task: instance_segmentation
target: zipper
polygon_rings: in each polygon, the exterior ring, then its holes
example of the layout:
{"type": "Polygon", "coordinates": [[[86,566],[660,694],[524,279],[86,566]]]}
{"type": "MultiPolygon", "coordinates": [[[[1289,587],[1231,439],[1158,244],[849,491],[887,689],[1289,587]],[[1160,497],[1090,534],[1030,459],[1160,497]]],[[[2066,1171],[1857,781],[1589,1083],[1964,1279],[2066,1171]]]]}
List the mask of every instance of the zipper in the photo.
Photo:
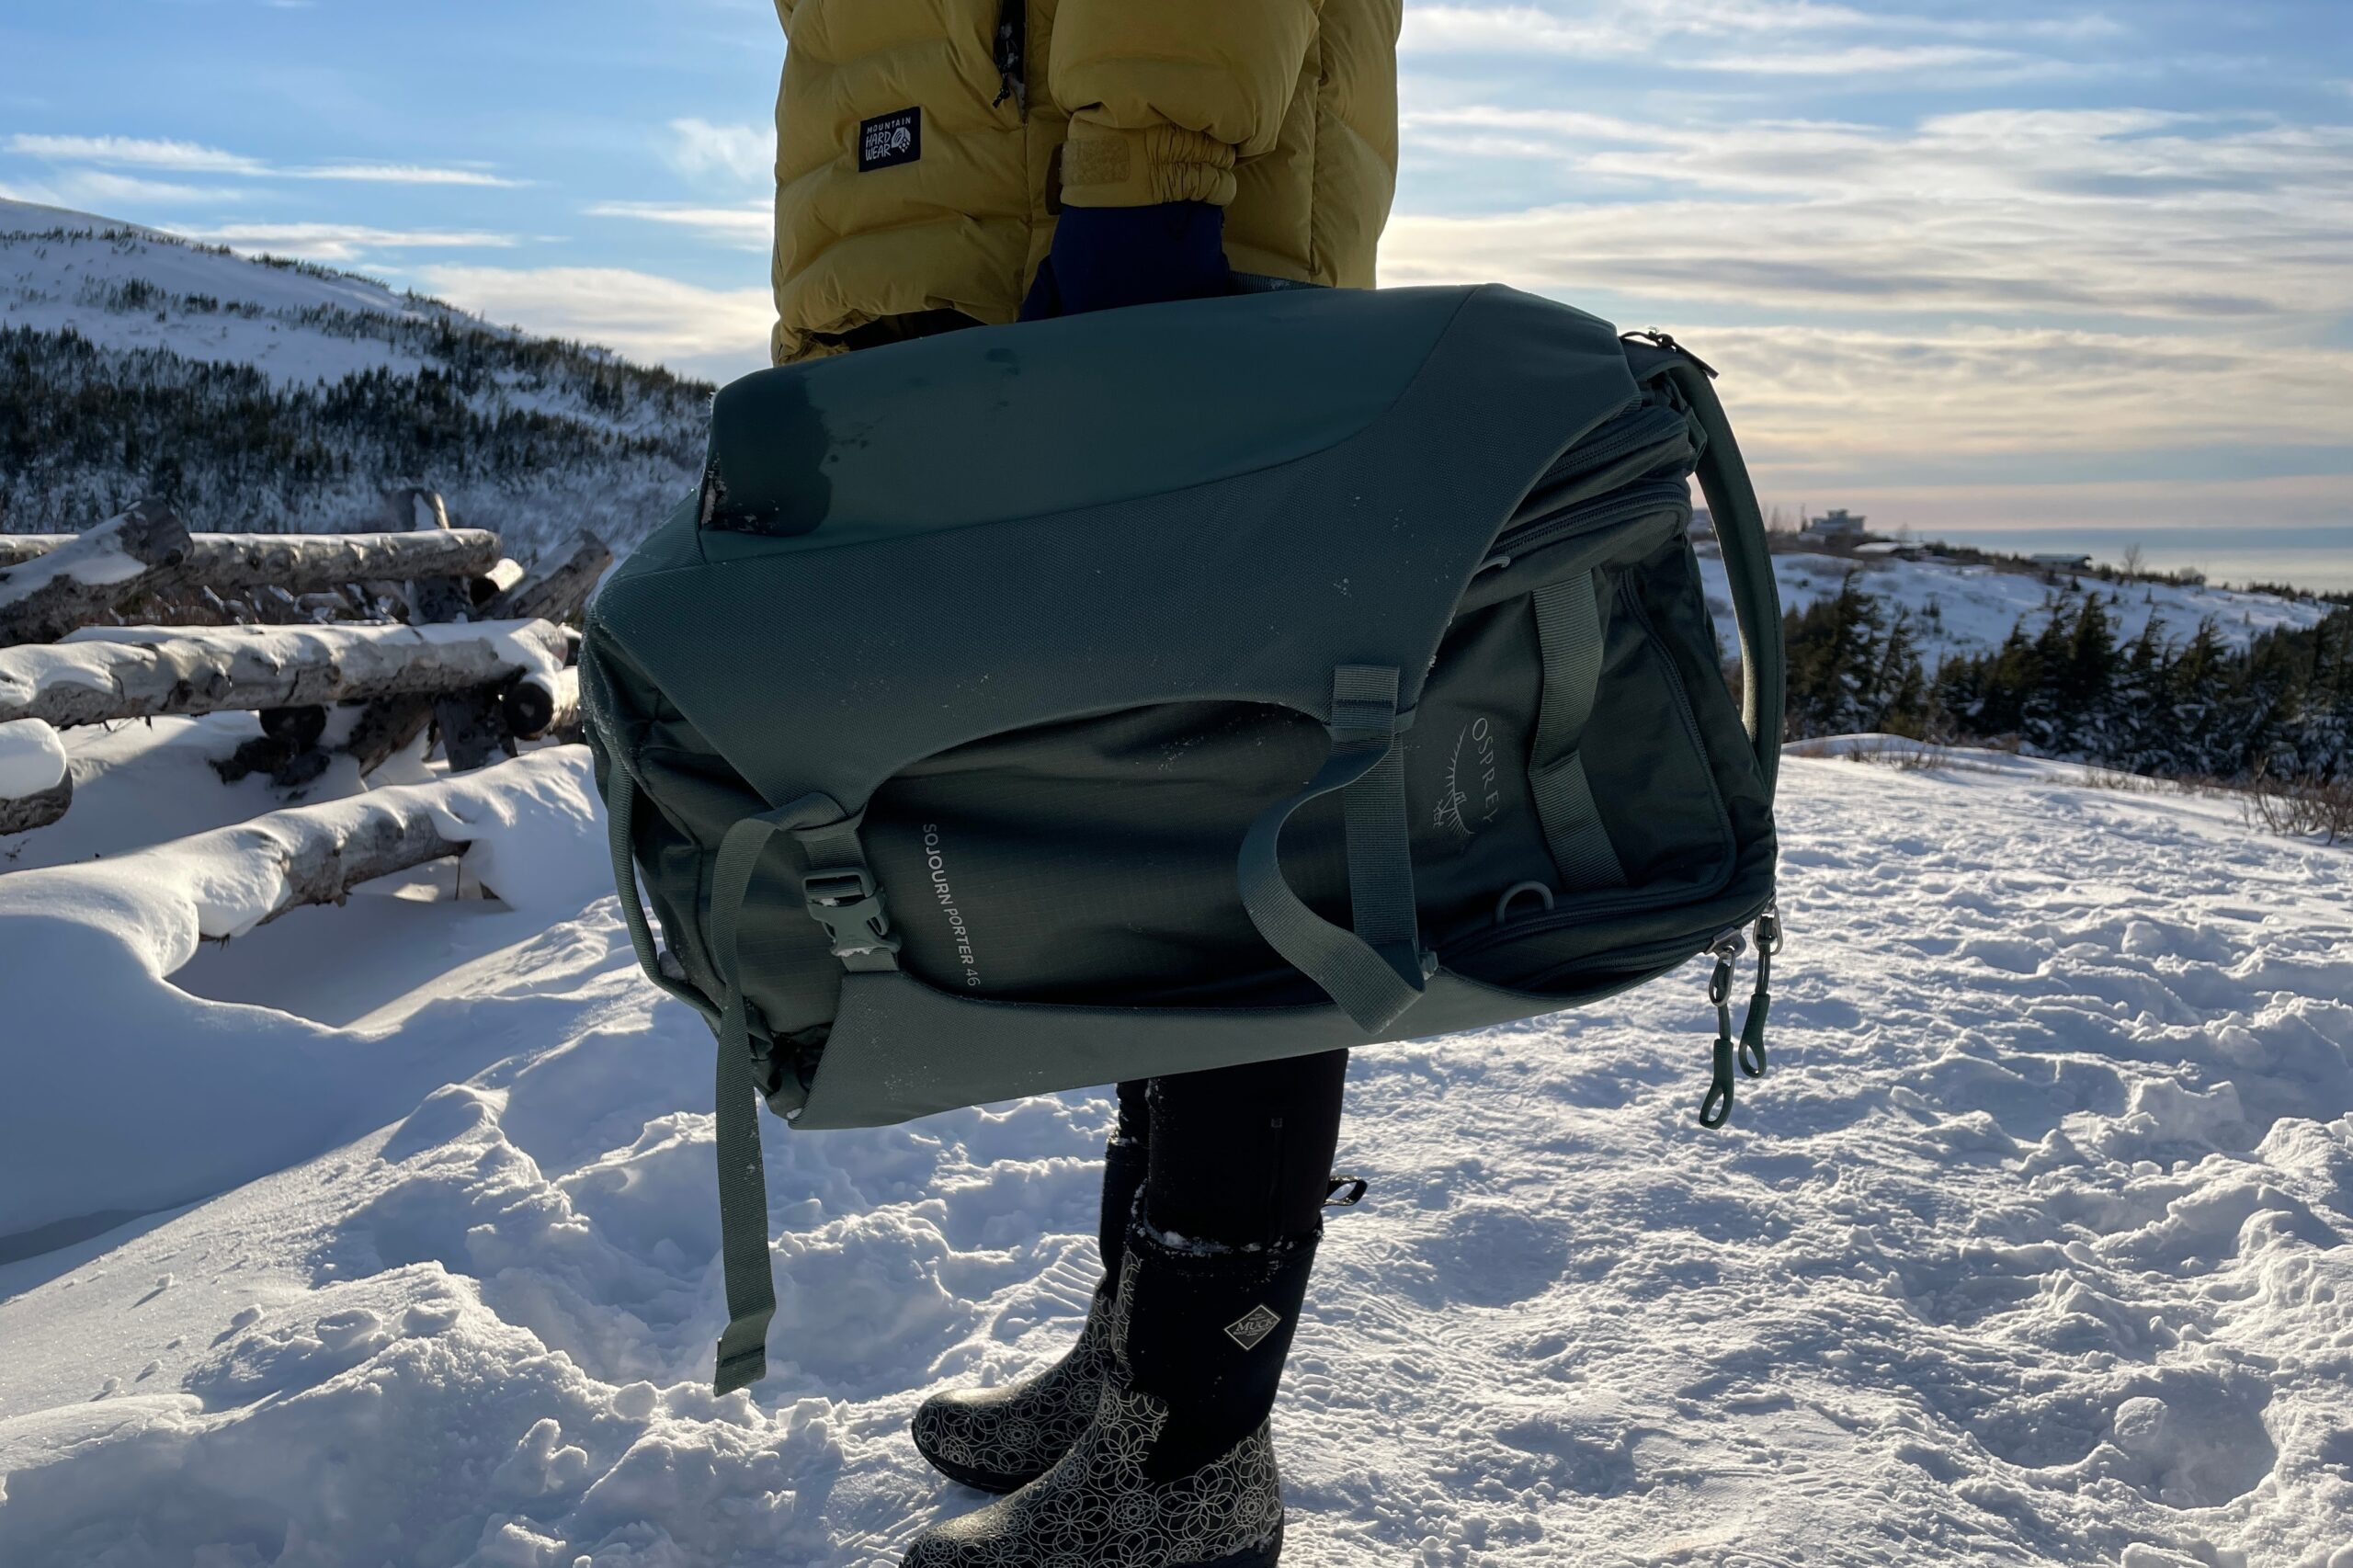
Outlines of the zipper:
{"type": "Polygon", "coordinates": [[[1537,521],[1504,530],[1490,548],[1490,554],[1481,571],[1518,553],[1529,551],[1576,535],[1595,531],[1667,509],[1688,507],[1688,491],[1682,481],[1646,480],[1595,501],[1584,503],[1537,521]]]}
{"type": "Polygon", "coordinates": [[[1018,112],[1026,116],[1027,105],[1026,64],[1026,0],[1002,0],[994,40],[993,62],[1000,76],[1001,89],[990,107],[1001,107],[1010,97],[1018,112]]]}
{"type": "Polygon", "coordinates": [[[1613,433],[1607,431],[1563,455],[1576,459],[1574,466],[1550,469],[1531,490],[1540,490],[1583,473],[1597,471],[1643,447],[1665,442],[1676,435],[1688,434],[1688,416],[1665,403],[1649,403],[1639,405],[1610,423],[1624,426],[1613,433]]]}
{"type": "MultiPolygon", "coordinates": [[[[1647,890],[1591,893],[1573,901],[1562,897],[1548,913],[1506,926],[1489,927],[1449,948],[1447,961],[1484,952],[1508,939],[1587,924],[1593,917],[1711,897],[1729,882],[1736,868],[1734,857],[1727,855],[1722,877],[1710,886],[1665,894],[1647,890]]],[[[1708,752],[1683,680],[1665,653],[1655,627],[1626,579],[1620,578],[1619,596],[1645,638],[1659,651],[1688,743],[1704,761],[1708,752]]],[[[1711,781],[1709,791],[1721,839],[1730,837],[1730,824],[1721,795],[1711,781]]],[[[1684,952],[1709,950],[1709,947],[1683,947],[1684,952]]]]}
{"type": "Polygon", "coordinates": [[[1648,329],[1641,331],[1622,334],[1620,338],[1646,342],[1664,351],[1678,355],[1700,369],[1711,380],[1719,379],[1719,372],[1710,364],[1679,344],[1672,335],[1658,329],[1648,329]]]}

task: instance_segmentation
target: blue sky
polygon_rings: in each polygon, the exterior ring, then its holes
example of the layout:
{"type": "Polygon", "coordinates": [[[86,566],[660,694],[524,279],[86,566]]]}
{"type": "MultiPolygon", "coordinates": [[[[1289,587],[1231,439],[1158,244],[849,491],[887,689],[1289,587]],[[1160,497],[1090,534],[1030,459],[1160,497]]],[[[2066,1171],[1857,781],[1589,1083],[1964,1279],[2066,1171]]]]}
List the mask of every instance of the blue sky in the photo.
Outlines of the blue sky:
{"type": "MultiPolygon", "coordinates": [[[[1403,62],[1405,165],[1382,267],[1390,284],[1498,278],[1566,299],[1629,325],[1669,325],[1718,363],[1769,501],[1864,507],[1890,525],[2145,530],[2302,529],[2353,544],[2353,0],[2143,0],[2081,6],[2051,0],[1642,0],[1515,5],[1408,3],[1403,62]]],[[[347,265],[538,329],[570,333],[719,377],[757,365],[764,327],[767,120],[782,45],[767,0],[416,0],[397,10],[324,0],[14,0],[0,11],[0,192],[347,265]]]]}

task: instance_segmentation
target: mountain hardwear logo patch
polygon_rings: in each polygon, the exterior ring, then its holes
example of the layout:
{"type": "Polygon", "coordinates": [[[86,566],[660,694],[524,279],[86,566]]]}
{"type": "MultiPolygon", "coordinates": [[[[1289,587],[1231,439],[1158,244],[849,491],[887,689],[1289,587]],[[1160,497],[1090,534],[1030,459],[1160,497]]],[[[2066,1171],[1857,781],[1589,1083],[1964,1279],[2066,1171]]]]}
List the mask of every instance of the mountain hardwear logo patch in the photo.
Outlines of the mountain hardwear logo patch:
{"type": "Polygon", "coordinates": [[[921,108],[910,108],[866,119],[860,123],[858,151],[858,170],[861,173],[915,162],[921,155],[921,108]]]}
{"type": "Polygon", "coordinates": [[[1262,1303],[1234,1324],[1227,1326],[1223,1332],[1245,1350],[1255,1349],[1282,1323],[1281,1317],[1262,1303]]]}

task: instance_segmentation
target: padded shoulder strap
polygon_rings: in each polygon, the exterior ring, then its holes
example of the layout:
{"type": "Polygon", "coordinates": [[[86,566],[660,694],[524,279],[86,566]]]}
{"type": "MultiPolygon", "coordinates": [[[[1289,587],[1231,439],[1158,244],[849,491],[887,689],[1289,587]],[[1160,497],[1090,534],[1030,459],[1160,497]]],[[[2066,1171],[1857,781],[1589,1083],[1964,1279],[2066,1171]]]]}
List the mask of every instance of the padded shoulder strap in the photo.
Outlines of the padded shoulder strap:
{"type": "Polygon", "coordinates": [[[1780,603],[1761,511],[1733,433],[1711,384],[1711,372],[1687,354],[1677,352],[1668,371],[1687,400],[1706,440],[1697,471],[1729,580],[1742,655],[1744,722],[1753,742],[1768,796],[1776,786],[1785,706],[1785,666],[1780,603]]]}

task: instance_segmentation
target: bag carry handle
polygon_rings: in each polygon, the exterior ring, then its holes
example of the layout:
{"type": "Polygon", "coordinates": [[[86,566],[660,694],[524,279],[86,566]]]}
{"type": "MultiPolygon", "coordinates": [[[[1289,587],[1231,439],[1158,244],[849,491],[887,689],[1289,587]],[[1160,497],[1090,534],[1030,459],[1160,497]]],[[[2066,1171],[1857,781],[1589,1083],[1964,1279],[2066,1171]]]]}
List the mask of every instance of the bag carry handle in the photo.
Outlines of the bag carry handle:
{"type": "Polygon", "coordinates": [[[1240,851],[1238,869],[1243,905],[1262,937],[1370,1034],[1385,1029],[1424,994],[1425,978],[1419,947],[1397,706],[1401,674],[1392,667],[1345,665],[1335,670],[1330,755],[1303,790],[1267,809],[1251,825],[1240,851]],[[1322,919],[1291,889],[1279,866],[1279,839],[1288,820],[1309,801],[1343,790],[1354,931],[1322,919]]]}
{"type": "Polygon", "coordinates": [[[1781,634],[1781,609],[1762,513],[1730,424],[1711,383],[1715,373],[1662,332],[1631,335],[1652,343],[1667,355],[1666,372],[1683,393],[1704,439],[1697,473],[1727,574],[1740,647],[1743,671],[1743,716],[1768,795],[1776,787],[1785,707],[1785,658],[1781,634]]]}

